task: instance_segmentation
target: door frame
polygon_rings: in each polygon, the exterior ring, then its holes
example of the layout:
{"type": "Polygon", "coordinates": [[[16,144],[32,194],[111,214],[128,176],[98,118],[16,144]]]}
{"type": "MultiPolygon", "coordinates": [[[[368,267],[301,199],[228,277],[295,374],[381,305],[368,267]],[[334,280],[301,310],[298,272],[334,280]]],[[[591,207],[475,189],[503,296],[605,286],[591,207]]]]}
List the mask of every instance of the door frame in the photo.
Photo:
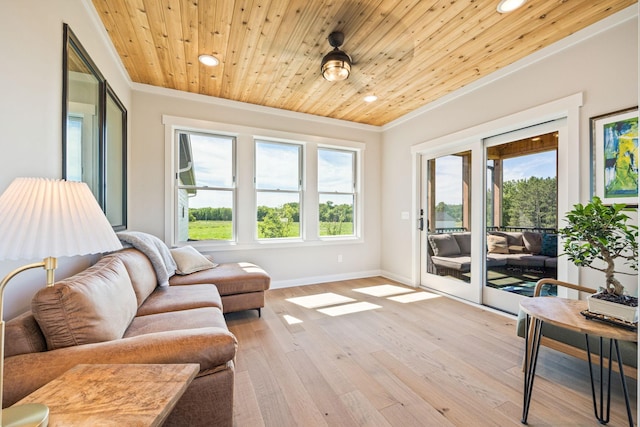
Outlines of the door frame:
{"type": "MultiPolygon", "coordinates": [[[[571,179],[579,175],[579,165],[574,161],[580,150],[580,108],[583,104],[583,92],[575,94],[491,121],[417,144],[411,147],[412,163],[412,212],[414,224],[418,224],[421,205],[421,164],[422,156],[435,157],[459,151],[464,148],[472,147],[472,151],[482,153],[484,139],[497,135],[514,131],[549,121],[566,118],[567,122],[567,143],[558,147],[558,209],[559,215],[570,210],[574,204],[579,203],[580,187],[579,179],[571,179]]],[[[415,226],[412,235],[412,283],[418,287],[421,283],[421,241],[423,233],[415,226]]],[[[567,261],[565,257],[558,260],[558,280],[577,283],[579,278],[579,269],[567,261]]],[[[485,214],[484,193],[476,191],[479,185],[475,184],[471,199],[472,206],[481,206],[482,209],[472,209],[472,223],[483,224],[485,214]]],[[[483,154],[479,159],[472,153],[472,182],[484,182],[485,167],[483,154]]],[[[472,250],[482,250],[484,227],[474,227],[472,231],[472,250]]],[[[477,260],[471,267],[473,276],[482,277],[483,268],[477,260]]],[[[576,297],[575,292],[568,292],[567,296],[576,297]]]]}

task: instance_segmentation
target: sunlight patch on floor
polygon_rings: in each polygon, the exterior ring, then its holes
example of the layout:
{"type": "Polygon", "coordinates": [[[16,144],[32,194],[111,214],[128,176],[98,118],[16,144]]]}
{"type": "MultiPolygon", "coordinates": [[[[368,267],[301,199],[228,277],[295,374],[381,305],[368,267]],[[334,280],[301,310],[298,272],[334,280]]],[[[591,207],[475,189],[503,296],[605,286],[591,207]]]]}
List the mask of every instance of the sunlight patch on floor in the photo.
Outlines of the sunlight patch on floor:
{"type": "Polygon", "coordinates": [[[290,325],[296,324],[303,323],[303,321],[293,316],[284,314],[286,315],[283,315],[284,320],[290,325]]]}
{"type": "Polygon", "coordinates": [[[441,296],[433,293],[425,292],[421,291],[419,292],[415,292],[408,294],[400,295],[387,298],[388,299],[396,302],[403,303],[409,303],[431,299],[436,298],[440,298],[441,296]]]}
{"type": "Polygon", "coordinates": [[[356,301],[355,299],[347,297],[333,293],[323,293],[319,294],[301,297],[289,298],[285,300],[287,301],[299,305],[306,308],[313,308],[324,307],[346,303],[356,301]]]}
{"type": "Polygon", "coordinates": [[[403,287],[387,284],[383,285],[380,285],[368,287],[363,288],[353,289],[353,291],[362,293],[373,296],[380,297],[384,297],[393,295],[397,295],[407,293],[414,292],[414,290],[403,287]]]}
{"type": "Polygon", "coordinates": [[[357,302],[359,303],[348,304],[320,309],[316,310],[322,313],[333,317],[338,316],[376,309],[382,307],[378,305],[366,302],[357,302]]]}

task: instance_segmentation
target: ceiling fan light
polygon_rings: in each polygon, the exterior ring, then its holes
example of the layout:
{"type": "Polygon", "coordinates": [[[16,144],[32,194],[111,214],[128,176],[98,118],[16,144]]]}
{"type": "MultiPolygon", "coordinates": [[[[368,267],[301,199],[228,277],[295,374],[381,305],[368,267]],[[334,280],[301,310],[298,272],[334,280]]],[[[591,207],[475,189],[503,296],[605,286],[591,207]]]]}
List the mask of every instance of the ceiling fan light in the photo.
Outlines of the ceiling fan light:
{"type": "Polygon", "coordinates": [[[523,5],[526,1],[527,0],[501,0],[497,7],[497,11],[500,13],[507,13],[515,10],[523,5]]]}
{"type": "Polygon", "coordinates": [[[219,63],[219,61],[215,56],[206,54],[201,54],[198,58],[201,63],[208,66],[217,66],[219,63]]]}
{"type": "Polygon", "coordinates": [[[329,81],[339,81],[347,79],[349,77],[351,69],[351,61],[348,55],[337,48],[325,55],[322,61],[321,71],[324,78],[329,81]]]}

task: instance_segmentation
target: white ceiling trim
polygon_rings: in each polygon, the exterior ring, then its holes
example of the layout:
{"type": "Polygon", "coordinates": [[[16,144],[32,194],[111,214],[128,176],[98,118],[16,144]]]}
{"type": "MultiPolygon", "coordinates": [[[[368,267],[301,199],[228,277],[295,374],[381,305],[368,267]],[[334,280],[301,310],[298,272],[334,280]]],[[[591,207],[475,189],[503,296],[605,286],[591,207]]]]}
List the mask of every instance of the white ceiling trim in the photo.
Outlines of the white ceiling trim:
{"type": "Polygon", "coordinates": [[[286,110],[273,107],[269,107],[216,97],[149,85],[133,82],[132,89],[136,91],[181,99],[229,108],[233,108],[265,114],[300,120],[310,121],[332,126],[340,126],[355,129],[382,133],[382,127],[326,117],[286,110]]]}

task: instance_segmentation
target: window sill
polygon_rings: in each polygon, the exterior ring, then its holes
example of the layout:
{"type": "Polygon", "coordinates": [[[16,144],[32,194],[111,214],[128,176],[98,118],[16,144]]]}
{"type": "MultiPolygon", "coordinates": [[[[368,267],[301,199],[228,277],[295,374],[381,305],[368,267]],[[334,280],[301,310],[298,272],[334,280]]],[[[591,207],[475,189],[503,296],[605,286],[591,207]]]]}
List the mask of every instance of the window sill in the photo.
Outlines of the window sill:
{"type": "Polygon", "coordinates": [[[340,238],[323,238],[316,240],[304,240],[300,239],[282,240],[262,240],[249,243],[228,242],[193,241],[176,244],[182,246],[190,245],[202,252],[215,252],[245,250],[253,250],[271,248],[289,248],[314,247],[353,244],[363,244],[365,239],[351,236],[340,238]]]}

